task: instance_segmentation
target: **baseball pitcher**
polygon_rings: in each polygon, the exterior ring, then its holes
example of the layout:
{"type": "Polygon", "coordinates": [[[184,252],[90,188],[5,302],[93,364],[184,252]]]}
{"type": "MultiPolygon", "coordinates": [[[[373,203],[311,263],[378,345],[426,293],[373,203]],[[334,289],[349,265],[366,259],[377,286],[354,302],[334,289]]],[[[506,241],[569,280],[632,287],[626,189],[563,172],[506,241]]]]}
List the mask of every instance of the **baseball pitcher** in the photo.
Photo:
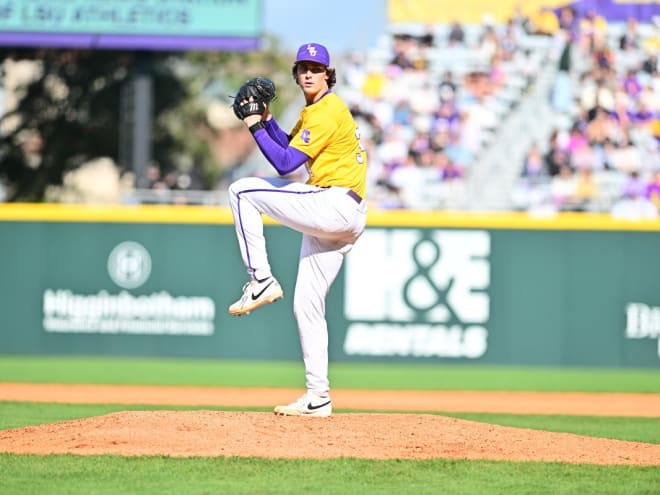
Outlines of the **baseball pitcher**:
{"type": "Polygon", "coordinates": [[[365,228],[367,207],[365,199],[367,157],[360,140],[359,130],[346,104],[331,89],[336,83],[336,71],[331,67],[328,50],[319,43],[306,43],[299,47],[292,69],[293,78],[304,94],[306,104],[290,134],[282,130],[269,110],[269,104],[275,96],[275,85],[265,77],[249,80],[239,89],[233,104],[234,114],[245,123],[263,154],[280,176],[276,178],[249,177],[236,180],[229,188],[231,206],[241,255],[250,279],[245,285],[241,298],[228,308],[231,315],[243,315],[283,297],[283,289],[271,272],[263,230],[262,213],[303,234],[293,301],[293,308],[298,327],[306,374],[306,394],[290,404],[276,406],[274,412],[280,415],[330,416],[332,412],[328,374],[328,331],[325,313],[327,294],[341,267],[344,258],[365,228]],[[309,179],[306,184],[282,178],[301,167],[305,165],[309,179]]]}

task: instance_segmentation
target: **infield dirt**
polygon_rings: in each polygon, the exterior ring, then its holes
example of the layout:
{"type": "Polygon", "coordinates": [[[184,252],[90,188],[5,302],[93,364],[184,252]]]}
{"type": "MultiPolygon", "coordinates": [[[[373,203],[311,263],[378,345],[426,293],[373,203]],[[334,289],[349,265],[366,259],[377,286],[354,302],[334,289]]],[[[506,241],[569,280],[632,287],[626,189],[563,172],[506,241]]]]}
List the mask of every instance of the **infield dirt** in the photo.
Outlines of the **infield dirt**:
{"type": "Polygon", "coordinates": [[[153,387],[0,383],[0,401],[15,401],[199,406],[195,411],[129,411],[88,418],[0,431],[0,452],[40,454],[70,454],[163,455],[177,457],[204,456],[247,456],[289,458],[329,458],[334,457],[419,459],[442,458],[537,461],[615,465],[637,465],[660,466],[660,445],[501,426],[452,418],[422,412],[487,412],[521,414],[556,414],[598,416],[633,416],[660,417],[660,394],[607,394],[500,392],[435,392],[333,390],[332,395],[336,412],[331,418],[297,418],[276,416],[268,412],[210,411],[203,406],[266,407],[295,400],[300,390],[202,387],[153,387]],[[389,411],[376,413],[344,412],[363,409],[389,411]],[[391,411],[415,411],[404,414],[391,411]]]}

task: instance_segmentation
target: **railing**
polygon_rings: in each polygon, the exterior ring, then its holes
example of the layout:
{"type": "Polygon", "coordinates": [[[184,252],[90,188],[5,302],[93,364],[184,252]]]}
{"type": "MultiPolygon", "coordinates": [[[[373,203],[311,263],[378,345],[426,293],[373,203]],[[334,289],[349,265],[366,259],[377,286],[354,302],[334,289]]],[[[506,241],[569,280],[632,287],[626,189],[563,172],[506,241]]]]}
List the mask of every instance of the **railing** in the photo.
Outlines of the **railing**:
{"type": "Polygon", "coordinates": [[[228,195],[227,191],[180,190],[160,189],[135,189],[124,195],[122,202],[126,204],[160,204],[203,205],[213,206],[216,205],[228,205],[228,195]]]}

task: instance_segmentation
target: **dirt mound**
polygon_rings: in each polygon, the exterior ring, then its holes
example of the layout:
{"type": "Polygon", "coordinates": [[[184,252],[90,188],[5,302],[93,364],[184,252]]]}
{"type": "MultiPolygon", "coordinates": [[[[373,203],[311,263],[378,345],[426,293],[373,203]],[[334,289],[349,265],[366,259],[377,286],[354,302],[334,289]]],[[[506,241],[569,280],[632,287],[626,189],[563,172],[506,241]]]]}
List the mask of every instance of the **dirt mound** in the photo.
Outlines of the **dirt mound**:
{"type": "Polygon", "coordinates": [[[182,411],[165,411],[122,412],[84,419],[0,431],[0,452],[31,454],[75,454],[82,455],[113,454],[129,456],[148,455],[163,455],[175,457],[210,456],[249,456],[283,458],[331,458],[344,457],[382,459],[422,459],[439,458],[561,462],[612,465],[660,465],[660,445],[587,437],[571,434],[499,426],[427,414],[336,414],[329,418],[310,418],[280,417],[266,412],[182,411]]]}
{"type": "Polygon", "coordinates": [[[39,384],[0,383],[0,401],[19,401],[197,406],[197,411],[153,411],[123,412],[85,419],[0,431],[0,452],[44,454],[65,453],[84,455],[94,454],[192,456],[247,456],[293,458],[357,457],[379,459],[393,458],[412,459],[445,458],[535,461],[600,464],[660,465],[660,445],[604,439],[518,428],[504,427],[428,414],[346,414],[347,410],[476,412],[660,417],[660,394],[617,394],[445,391],[389,391],[333,390],[332,395],[336,413],[330,418],[288,418],[260,412],[221,412],[204,410],[210,406],[265,407],[287,402],[299,394],[299,390],[246,388],[39,384]]]}

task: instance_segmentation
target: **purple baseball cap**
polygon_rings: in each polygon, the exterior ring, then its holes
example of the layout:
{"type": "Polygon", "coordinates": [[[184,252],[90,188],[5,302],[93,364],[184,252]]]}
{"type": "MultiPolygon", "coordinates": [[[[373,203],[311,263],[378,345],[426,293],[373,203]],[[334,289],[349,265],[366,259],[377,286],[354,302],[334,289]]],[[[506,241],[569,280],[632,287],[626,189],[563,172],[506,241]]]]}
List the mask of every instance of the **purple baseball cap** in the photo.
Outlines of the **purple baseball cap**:
{"type": "Polygon", "coordinates": [[[303,62],[303,61],[319,63],[327,67],[330,65],[330,57],[327,48],[320,44],[316,43],[308,43],[300,46],[297,53],[296,62],[303,62]]]}

